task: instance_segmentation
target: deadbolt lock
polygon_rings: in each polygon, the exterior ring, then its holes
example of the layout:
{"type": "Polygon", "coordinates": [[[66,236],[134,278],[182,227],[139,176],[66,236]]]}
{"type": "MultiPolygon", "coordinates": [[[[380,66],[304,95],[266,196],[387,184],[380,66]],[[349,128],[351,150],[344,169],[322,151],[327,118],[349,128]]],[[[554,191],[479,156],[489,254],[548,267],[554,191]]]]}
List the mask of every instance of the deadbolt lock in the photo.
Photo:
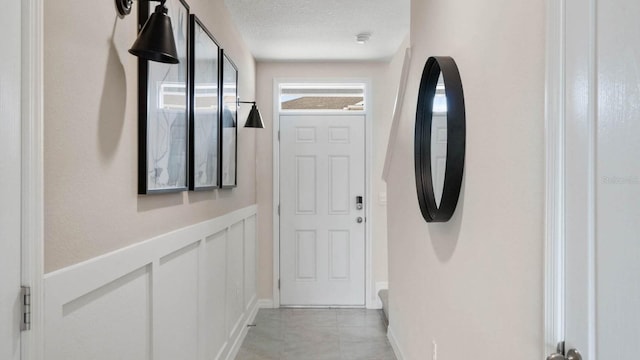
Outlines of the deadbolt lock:
{"type": "Polygon", "coordinates": [[[356,199],[356,209],[358,210],[362,210],[363,208],[363,197],[361,196],[357,196],[356,199]]]}

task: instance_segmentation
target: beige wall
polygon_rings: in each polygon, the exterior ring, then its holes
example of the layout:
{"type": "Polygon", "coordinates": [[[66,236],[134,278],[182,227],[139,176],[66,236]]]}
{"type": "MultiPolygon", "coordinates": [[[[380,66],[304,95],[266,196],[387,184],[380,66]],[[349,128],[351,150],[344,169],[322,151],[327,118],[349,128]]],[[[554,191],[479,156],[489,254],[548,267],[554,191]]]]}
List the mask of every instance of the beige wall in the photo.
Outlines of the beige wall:
{"type": "Polygon", "coordinates": [[[274,79],[304,79],[366,78],[371,80],[373,109],[372,115],[373,127],[373,151],[372,190],[374,199],[369,200],[372,207],[374,282],[387,282],[386,206],[378,201],[378,195],[386,190],[381,177],[395,96],[402,64],[396,61],[390,63],[386,62],[330,63],[300,62],[293,63],[283,62],[257,62],[257,100],[267,130],[257,134],[257,146],[260,150],[257,156],[257,171],[260,175],[257,190],[260,216],[258,226],[259,238],[259,261],[258,294],[259,298],[272,299],[273,269],[273,218],[272,214],[273,198],[273,159],[272,155],[273,147],[272,135],[273,123],[273,87],[274,79]]]}
{"type": "Polygon", "coordinates": [[[413,58],[406,100],[388,184],[390,315],[391,330],[407,360],[430,358],[433,340],[438,343],[438,359],[487,359],[515,357],[533,360],[542,358],[544,203],[544,57],[545,1],[495,0],[478,2],[459,0],[412,0],[411,35],[413,58]],[[465,175],[461,197],[454,218],[448,223],[428,224],[422,219],[416,197],[413,162],[413,135],[418,83],[424,64],[429,55],[451,55],[458,62],[465,94],[467,121],[467,145],[465,175]]]}
{"type": "MultiPolygon", "coordinates": [[[[185,226],[209,219],[256,202],[255,185],[255,130],[239,127],[238,154],[238,185],[237,189],[198,193],[188,192],[163,195],[137,196],[137,59],[127,53],[137,34],[137,1],[131,14],[123,19],[118,18],[113,1],[84,1],[58,0],[45,2],[45,66],[45,139],[45,269],[49,272],[185,226]]],[[[191,10],[200,18],[239,67],[239,94],[244,100],[255,97],[255,62],[233,25],[223,0],[188,0],[191,10]]],[[[249,110],[245,105],[239,112],[241,126],[249,110]]]]}

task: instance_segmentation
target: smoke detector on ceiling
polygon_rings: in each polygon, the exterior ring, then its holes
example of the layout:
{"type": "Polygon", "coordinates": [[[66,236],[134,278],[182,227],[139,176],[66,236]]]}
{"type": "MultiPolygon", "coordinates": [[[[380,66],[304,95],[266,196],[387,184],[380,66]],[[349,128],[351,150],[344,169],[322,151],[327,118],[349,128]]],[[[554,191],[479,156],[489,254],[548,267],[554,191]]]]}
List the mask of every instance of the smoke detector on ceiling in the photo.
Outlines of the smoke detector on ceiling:
{"type": "Polygon", "coordinates": [[[356,42],[359,44],[364,44],[369,41],[371,37],[371,33],[361,33],[356,35],[356,42]]]}

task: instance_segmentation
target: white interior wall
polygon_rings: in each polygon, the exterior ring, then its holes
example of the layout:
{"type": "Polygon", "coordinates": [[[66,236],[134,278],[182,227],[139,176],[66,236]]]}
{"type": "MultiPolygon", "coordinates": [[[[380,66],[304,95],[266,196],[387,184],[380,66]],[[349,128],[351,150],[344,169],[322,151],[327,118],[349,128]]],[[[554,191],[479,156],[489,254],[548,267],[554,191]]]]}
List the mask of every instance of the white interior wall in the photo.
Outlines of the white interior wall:
{"type": "Polygon", "coordinates": [[[495,0],[479,2],[457,0],[413,1],[411,27],[412,61],[406,98],[387,186],[388,194],[390,337],[404,359],[424,359],[432,353],[435,342],[440,359],[487,359],[516,357],[533,360],[542,358],[544,203],[544,102],[545,1],[495,0]],[[421,216],[415,190],[413,143],[417,91],[423,67],[428,57],[433,55],[452,56],[459,66],[465,95],[467,124],[465,176],[456,214],[448,223],[427,224],[421,216]]]}
{"type": "MultiPolygon", "coordinates": [[[[137,195],[138,162],[138,59],[127,51],[136,39],[138,1],[134,2],[131,14],[121,19],[112,0],[98,1],[57,0],[44,2],[44,172],[45,272],[54,271],[179,228],[207,220],[256,203],[255,184],[255,129],[238,128],[238,187],[234,189],[141,196],[137,195]]],[[[191,12],[197,15],[239,68],[239,94],[243,99],[255,96],[255,62],[235,27],[222,0],[188,0],[191,12]]],[[[242,106],[237,117],[245,120],[249,109],[242,106]]]]}

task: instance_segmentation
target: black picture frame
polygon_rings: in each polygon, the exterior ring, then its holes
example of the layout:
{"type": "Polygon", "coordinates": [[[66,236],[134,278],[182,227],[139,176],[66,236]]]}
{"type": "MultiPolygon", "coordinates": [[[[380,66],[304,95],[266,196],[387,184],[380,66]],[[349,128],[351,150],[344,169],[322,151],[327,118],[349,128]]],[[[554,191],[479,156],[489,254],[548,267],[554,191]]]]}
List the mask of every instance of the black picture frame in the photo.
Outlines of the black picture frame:
{"type": "Polygon", "coordinates": [[[238,120],[237,116],[238,102],[238,70],[234,63],[222,49],[221,51],[221,83],[220,88],[222,89],[221,104],[222,113],[220,129],[221,133],[220,150],[220,188],[232,188],[237,186],[237,140],[238,120]]]}
{"type": "Polygon", "coordinates": [[[463,179],[465,155],[466,127],[466,121],[464,97],[462,83],[457,65],[453,58],[444,56],[442,57],[430,57],[425,64],[420,84],[418,98],[415,125],[414,159],[417,194],[421,212],[426,222],[445,222],[451,219],[458,203],[463,179]],[[432,137],[433,105],[439,78],[441,73],[444,81],[447,106],[447,144],[446,167],[444,178],[444,185],[439,207],[436,202],[432,173],[431,145],[432,137]]]}
{"type": "MultiPolygon", "coordinates": [[[[138,101],[138,128],[138,194],[152,194],[184,191],[188,189],[189,92],[189,5],[183,0],[168,0],[165,4],[172,23],[179,61],[179,64],[167,64],[149,61],[139,58],[138,63],[139,88],[138,101]]],[[[141,29],[153,9],[147,1],[139,1],[138,22],[141,29]]]]}
{"type": "Polygon", "coordinates": [[[190,101],[189,130],[189,190],[196,191],[212,190],[218,188],[220,183],[220,163],[219,159],[220,145],[220,107],[221,101],[220,90],[220,46],[214,37],[195,14],[190,14],[190,34],[189,97],[190,101]]]}

